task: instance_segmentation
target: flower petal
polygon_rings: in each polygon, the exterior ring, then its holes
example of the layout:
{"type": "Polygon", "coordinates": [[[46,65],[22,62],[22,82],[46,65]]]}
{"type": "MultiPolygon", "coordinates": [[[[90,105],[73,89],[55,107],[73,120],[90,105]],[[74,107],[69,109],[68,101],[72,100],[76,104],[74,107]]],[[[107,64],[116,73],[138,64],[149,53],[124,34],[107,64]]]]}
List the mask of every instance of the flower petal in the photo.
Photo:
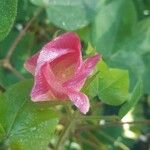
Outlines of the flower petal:
{"type": "Polygon", "coordinates": [[[89,110],[90,104],[89,103],[89,99],[88,98],[85,94],[71,90],[68,90],[68,96],[70,99],[79,110],[84,114],[86,114],[89,110]]]}
{"type": "Polygon", "coordinates": [[[33,56],[28,59],[27,60],[24,64],[25,69],[30,72],[30,73],[34,75],[36,66],[37,64],[37,60],[39,56],[39,53],[34,54],[33,56]]]}
{"type": "Polygon", "coordinates": [[[80,61],[82,60],[81,53],[81,45],[79,37],[74,33],[70,32],[63,34],[55,39],[51,41],[43,47],[40,53],[37,64],[37,69],[38,67],[37,71],[46,61],[51,62],[64,55],[69,53],[73,53],[77,55],[76,56],[79,60],[80,61]]]}
{"type": "Polygon", "coordinates": [[[56,98],[57,96],[57,98],[62,100],[68,97],[67,96],[65,93],[66,93],[64,88],[62,88],[61,82],[58,80],[53,72],[49,63],[50,62],[46,62],[43,66],[43,70],[46,81],[53,92],[56,98]]]}
{"type": "Polygon", "coordinates": [[[56,78],[58,78],[58,81],[59,79],[61,83],[63,83],[68,80],[72,78],[75,74],[76,71],[78,67],[77,68],[78,64],[78,57],[76,57],[76,54],[72,53],[67,54],[62,56],[50,63],[50,65],[54,74],[55,74],[56,78]]]}
{"type": "Polygon", "coordinates": [[[49,85],[46,80],[45,75],[44,77],[42,70],[43,72],[43,66],[42,69],[38,72],[36,76],[35,75],[34,85],[32,89],[31,96],[32,101],[46,101],[55,99],[55,97],[49,85]]]}
{"type": "Polygon", "coordinates": [[[70,49],[79,50],[79,51],[81,50],[81,46],[80,39],[76,33],[70,32],[66,32],[68,33],[65,33],[57,37],[53,40],[44,46],[45,48],[50,49],[48,48],[61,49],[70,49]]]}
{"type": "Polygon", "coordinates": [[[70,87],[76,89],[77,86],[79,89],[81,83],[83,83],[86,78],[90,75],[97,63],[100,59],[100,55],[97,54],[97,55],[87,58],[84,62],[78,69],[74,77],[71,79],[67,81],[63,84],[63,87],[70,87]]]}

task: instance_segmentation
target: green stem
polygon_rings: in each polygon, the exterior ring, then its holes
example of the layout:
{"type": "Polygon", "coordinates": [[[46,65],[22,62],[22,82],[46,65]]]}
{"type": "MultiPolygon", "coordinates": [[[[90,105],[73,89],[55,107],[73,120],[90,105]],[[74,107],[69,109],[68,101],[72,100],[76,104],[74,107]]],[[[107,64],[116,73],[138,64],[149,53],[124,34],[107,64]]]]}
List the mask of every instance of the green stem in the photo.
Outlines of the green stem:
{"type": "Polygon", "coordinates": [[[6,90],[4,86],[0,83],[0,93],[5,91],[6,90]]]}
{"type": "Polygon", "coordinates": [[[101,120],[102,119],[108,121],[114,121],[120,119],[116,116],[83,116],[78,119],[82,120],[80,119],[87,120],[101,120]]]}
{"type": "Polygon", "coordinates": [[[102,145],[98,139],[89,131],[86,132],[86,133],[89,138],[95,143],[96,143],[99,148],[99,150],[102,145]]]}
{"type": "Polygon", "coordinates": [[[55,150],[62,150],[63,148],[64,143],[70,133],[70,131],[75,124],[78,113],[79,112],[74,112],[74,113],[70,121],[66,126],[59,139],[56,145],[55,150]]]}
{"type": "Polygon", "coordinates": [[[6,55],[5,59],[10,60],[11,57],[16,47],[21,40],[24,36],[25,35],[27,30],[28,30],[31,25],[42,11],[43,11],[43,7],[42,9],[39,9],[35,14],[29,21],[25,26],[25,28],[19,33],[17,37],[12,44],[8,50],[7,54],[6,55]]]}
{"type": "Polygon", "coordinates": [[[123,150],[129,150],[129,149],[126,145],[121,142],[117,141],[117,140],[106,133],[102,131],[100,131],[100,134],[106,138],[116,146],[123,150]]]}
{"type": "Polygon", "coordinates": [[[100,149],[99,148],[99,146],[95,143],[90,140],[89,140],[85,138],[84,138],[79,134],[80,135],[76,136],[76,139],[79,144],[80,142],[80,146],[81,145],[85,143],[89,145],[96,150],[100,149]]]}

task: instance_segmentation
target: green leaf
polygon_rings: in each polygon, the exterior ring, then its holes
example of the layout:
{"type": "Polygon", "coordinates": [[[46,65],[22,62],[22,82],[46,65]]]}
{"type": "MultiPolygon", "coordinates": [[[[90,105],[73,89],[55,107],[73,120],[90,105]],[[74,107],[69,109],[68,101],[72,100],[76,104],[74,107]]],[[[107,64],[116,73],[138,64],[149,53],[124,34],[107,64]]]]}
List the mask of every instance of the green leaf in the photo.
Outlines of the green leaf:
{"type": "Polygon", "coordinates": [[[142,81],[139,81],[136,85],[133,91],[130,96],[130,99],[124,104],[123,105],[120,109],[119,114],[120,118],[121,118],[125,115],[126,115],[128,111],[132,109],[134,106],[135,108],[135,106],[138,102],[142,94],[142,92],[143,86],[142,81]]]}
{"type": "Polygon", "coordinates": [[[17,4],[18,0],[1,0],[0,3],[0,40],[4,39],[8,34],[12,27],[16,16],[17,8],[17,4]]]}
{"type": "Polygon", "coordinates": [[[137,18],[135,9],[132,0],[111,0],[109,1],[105,1],[102,3],[101,8],[95,19],[94,23],[92,25],[92,39],[94,47],[96,47],[97,51],[101,53],[106,62],[112,67],[117,67],[130,70],[129,71],[131,78],[131,87],[134,87],[139,76],[143,77],[144,85],[144,89],[145,93],[149,93],[150,85],[149,70],[150,66],[147,60],[149,59],[147,55],[149,55],[150,51],[150,17],[145,18],[141,21],[137,22],[137,18]]]}
{"type": "Polygon", "coordinates": [[[137,24],[131,36],[128,37],[128,41],[127,39],[117,53],[115,53],[109,57],[110,58],[106,61],[112,66],[115,67],[119,67],[128,68],[130,72],[131,76],[133,80],[132,81],[135,79],[135,74],[138,78],[138,76],[142,76],[144,83],[144,89],[145,93],[150,93],[150,81],[149,74],[150,62],[149,64],[150,56],[150,18],[147,18],[137,24]]]}
{"type": "Polygon", "coordinates": [[[104,57],[110,56],[113,53],[117,51],[121,44],[132,32],[132,30],[136,22],[136,11],[133,4],[132,0],[112,0],[106,1],[107,0],[103,1],[102,0],[100,10],[97,15],[92,25],[92,39],[94,46],[104,57]]]}
{"type": "MultiPolygon", "coordinates": [[[[48,144],[54,133],[54,129],[58,121],[58,116],[54,110],[48,106],[46,105],[42,105],[32,102],[29,95],[31,90],[32,84],[31,80],[27,80],[16,84],[12,86],[8,89],[6,93],[0,95],[0,121],[1,129],[5,129],[5,136],[3,131],[3,138],[6,145],[9,149],[20,149],[24,150],[31,149],[29,150],[42,149],[46,149],[48,144]]],[[[2,132],[0,132],[0,135],[2,135],[2,132]]]]}
{"type": "Polygon", "coordinates": [[[95,15],[97,8],[98,0],[78,0],[74,1],[70,0],[49,1],[45,1],[43,0],[43,2],[38,0],[31,0],[31,2],[39,6],[39,5],[43,7],[46,3],[46,9],[47,15],[50,21],[51,22],[58,27],[59,27],[66,30],[75,30],[83,27],[88,25],[92,20],[95,16],[95,15]]]}
{"type": "Polygon", "coordinates": [[[101,62],[97,64],[95,73],[96,72],[98,72],[93,82],[92,81],[89,88],[89,92],[90,96],[94,97],[95,96],[99,96],[100,99],[105,103],[111,105],[119,105],[126,101],[128,98],[129,80],[128,71],[119,69],[115,69],[113,68],[109,69],[106,64],[102,61],[101,62]]]}

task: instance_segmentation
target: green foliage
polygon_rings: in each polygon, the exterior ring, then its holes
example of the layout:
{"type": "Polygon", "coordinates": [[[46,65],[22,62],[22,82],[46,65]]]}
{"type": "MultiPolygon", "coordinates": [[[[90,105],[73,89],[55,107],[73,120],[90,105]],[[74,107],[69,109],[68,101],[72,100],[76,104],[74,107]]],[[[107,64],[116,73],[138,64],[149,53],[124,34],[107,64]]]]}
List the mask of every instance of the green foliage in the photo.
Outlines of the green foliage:
{"type": "MultiPolygon", "coordinates": [[[[30,77],[29,73],[28,75],[23,66],[23,65],[25,61],[29,56],[32,52],[32,48],[34,43],[34,37],[33,33],[27,33],[24,37],[19,43],[15,49],[15,51],[12,56],[12,60],[11,61],[15,68],[24,75],[28,77],[28,76],[30,77]]],[[[1,67],[0,70],[0,84],[6,87],[11,86],[9,85],[13,84],[20,80],[12,73],[8,70],[1,67]]],[[[2,57],[2,58],[6,55],[7,51],[8,50],[10,45],[16,37],[18,33],[13,31],[1,42],[0,43],[0,57],[2,57]]]]}
{"type": "Polygon", "coordinates": [[[94,72],[97,72],[95,79],[90,83],[89,90],[89,95],[93,97],[97,96],[105,103],[111,105],[119,105],[126,101],[128,99],[129,81],[128,71],[124,70],[111,68],[111,69],[107,67],[107,66],[103,61],[99,63],[98,63],[96,67],[96,71],[94,72]]]}
{"type": "Polygon", "coordinates": [[[31,0],[31,2],[39,6],[46,6],[46,10],[47,14],[49,20],[58,27],[59,27],[65,30],[75,30],[83,27],[87,25],[91,22],[95,15],[97,7],[98,0],[78,0],[74,1],[70,0],[49,1],[31,0]]]}
{"type": "Polygon", "coordinates": [[[114,66],[119,66],[124,67],[129,69],[132,74],[132,79],[135,75],[139,76],[137,75],[143,76],[144,84],[144,89],[145,93],[149,93],[150,85],[150,79],[148,78],[149,74],[148,71],[150,67],[149,65],[150,41],[150,27],[149,29],[150,23],[150,19],[148,18],[141,21],[135,26],[135,27],[132,34],[126,41],[119,50],[118,52],[111,56],[110,57],[109,63],[113,65],[114,66]]]}
{"type": "Polygon", "coordinates": [[[4,39],[8,34],[9,33],[11,28],[12,28],[16,15],[17,9],[17,4],[18,0],[1,0],[0,3],[0,40],[4,39]]]}
{"type": "MultiPolygon", "coordinates": [[[[115,0],[113,1],[105,1],[101,3],[101,8],[96,16],[96,17],[93,23],[92,22],[92,27],[91,31],[93,47],[95,47],[98,52],[102,54],[105,60],[110,66],[115,67],[119,67],[130,70],[129,71],[130,75],[132,79],[132,85],[134,85],[136,81],[136,78],[140,77],[138,76],[143,76],[144,84],[144,89],[145,93],[149,93],[150,91],[150,82],[148,78],[149,71],[148,71],[150,67],[147,62],[145,63],[145,55],[149,54],[150,50],[150,18],[143,19],[142,21],[138,21],[137,18],[137,13],[133,1],[129,0],[115,0]]],[[[147,56],[146,60],[148,60],[147,56]]]]}
{"type": "Polygon", "coordinates": [[[4,140],[5,146],[12,150],[19,149],[25,150],[30,149],[32,150],[37,149],[46,149],[50,140],[54,134],[54,129],[57,123],[57,119],[58,117],[56,113],[48,106],[38,105],[35,103],[31,102],[29,95],[31,88],[32,84],[31,80],[27,80],[14,85],[9,88],[5,93],[0,95],[0,140],[4,140]]]}
{"type": "Polygon", "coordinates": [[[47,144],[52,149],[56,149],[55,145],[60,144],[59,147],[70,150],[78,148],[85,150],[98,149],[105,150],[112,149],[110,150],[130,149],[135,150],[140,149],[145,150],[149,149],[148,142],[144,142],[135,139],[141,135],[148,139],[149,128],[150,110],[150,77],[150,4],[149,0],[19,0],[17,5],[17,0],[0,0],[0,40],[4,39],[0,44],[0,149],[4,150],[6,149],[19,150],[38,149],[36,150],[47,149],[47,144]],[[86,116],[78,113],[74,113],[74,107],[70,106],[70,103],[62,101],[49,102],[33,103],[30,99],[30,94],[32,86],[32,80],[27,80],[19,82],[20,79],[15,72],[10,69],[2,63],[6,56],[12,44],[15,42],[18,35],[26,25],[27,23],[29,28],[14,49],[13,53],[9,61],[12,67],[25,78],[31,78],[31,75],[25,71],[23,65],[26,59],[39,50],[46,43],[56,36],[60,34],[65,30],[74,30],[80,37],[82,45],[82,53],[85,58],[98,52],[102,55],[103,61],[97,64],[95,71],[86,82],[82,90],[90,99],[90,110],[86,116]],[[126,115],[127,122],[131,121],[132,127],[129,123],[129,129],[124,128],[124,124],[120,119],[126,115]],[[29,22],[36,13],[43,9],[37,17],[35,17],[31,24],[29,22]],[[9,35],[8,34],[16,17],[15,25],[9,35]],[[59,123],[55,131],[59,134],[54,134],[54,130],[59,119],[59,123]],[[133,133],[134,138],[129,133],[133,133]],[[61,115],[58,116],[58,111],[61,115]],[[11,85],[17,82],[19,83],[11,85]],[[127,113],[131,110],[131,113],[127,113]]]}
{"type": "Polygon", "coordinates": [[[134,89],[130,95],[130,99],[124,104],[123,104],[121,108],[120,107],[119,115],[121,118],[129,112],[127,111],[129,111],[133,108],[134,108],[136,104],[137,104],[140,99],[142,95],[143,85],[142,86],[142,81],[139,81],[136,85],[134,89]]]}
{"type": "Polygon", "coordinates": [[[118,49],[127,36],[131,34],[132,30],[133,27],[136,21],[136,14],[134,6],[132,1],[130,0],[111,0],[109,1],[102,1],[100,6],[101,6],[97,15],[93,23],[92,24],[92,38],[93,44],[97,51],[99,51],[104,57],[108,57],[112,55],[115,52],[119,50],[120,49],[118,49]]]}

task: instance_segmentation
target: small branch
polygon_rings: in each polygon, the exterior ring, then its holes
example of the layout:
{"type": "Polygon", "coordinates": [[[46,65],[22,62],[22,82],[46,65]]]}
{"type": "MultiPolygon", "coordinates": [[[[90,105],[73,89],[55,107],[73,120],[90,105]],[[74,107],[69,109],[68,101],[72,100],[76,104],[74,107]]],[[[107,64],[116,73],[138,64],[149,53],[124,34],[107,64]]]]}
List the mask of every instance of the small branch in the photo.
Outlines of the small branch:
{"type": "Polygon", "coordinates": [[[118,116],[82,116],[78,119],[91,120],[103,120],[101,119],[109,121],[110,119],[110,121],[114,121],[119,119],[118,116]]]}
{"type": "MultiPolygon", "coordinates": [[[[123,150],[129,150],[129,149],[125,144],[121,142],[116,140],[116,139],[105,132],[101,130],[96,130],[100,132],[98,133],[107,139],[115,145],[113,146],[116,146],[123,150]]],[[[84,130],[87,134],[90,129],[90,131],[94,130],[94,131],[99,128],[101,126],[98,126],[98,128],[96,127],[95,129],[95,126],[91,125],[91,127],[85,128],[87,127],[83,127],[81,130],[83,131],[84,130]]],[[[97,138],[96,140],[98,140],[97,138]]]]}
{"type": "Polygon", "coordinates": [[[128,124],[141,124],[150,125],[150,120],[145,120],[147,119],[143,120],[137,120],[131,121],[123,122],[119,120],[118,116],[83,116],[76,118],[78,119],[82,120],[80,119],[87,120],[99,120],[97,121],[104,120],[105,121],[104,125],[114,125],[112,124],[116,125],[119,124],[117,125],[128,124]]]}
{"type": "Polygon", "coordinates": [[[43,9],[40,9],[30,20],[26,25],[25,27],[18,35],[8,50],[7,54],[6,54],[5,58],[0,60],[0,66],[2,66],[7,69],[8,69],[16,76],[21,80],[25,79],[24,76],[13,67],[10,62],[11,57],[16,47],[23,37],[24,36],[26,32],[29,28],[38,15],[40,14],[43,9]]]}
{"type": "Polygon", "coordinates": [[[92,131],[87,131],[86,133],[90,140],[92,140],[95,144],[96,142],[96,144],[99,148],[100,149],[102,145],[99,140],[99,139],[96,138],[91,132],[92,131]]]}
{"type": "Polygon", "coordinates": [[[24,80],[25,79],[23,75],[19,72],[10,64],[9,60],[5,59],[1,60],[0,61],[0,65],[9,70],[21,80],[24,80]]]}
{"type": "Polygon", "coordinates": [[[86,143],[92,147],[96,150],[100,149],[99,148],[99,146],[95,143],[92,141],[82,137],[80,134],[78,134],[75,136],[77,141],[80,142],[80,145],[84,144],[85,143],[86,143]]]}
{"type": "Polygon", "coordinates": [[[119,124],[119,125],[126,124],[134,124],[132,125],[136,124],[139,124],[150,125],[150,120],[134,120],[136,121],[131,121],[125,122],[117,121],[107,122],[105,123],[116,124],[114,125],[119,124]]]}
{"type": "Polygon", "coordinates": [[[13,74],[17,77],[19,78],[17,79],[24,80],[25,78],[25,77],[13,67],[11,65],[7,68],[11,71],[12,71],[13,74]]]}
{"type": "Polygon", "coordinates": [[[72,128],[72,126],[74,126],[77,116],[77,113],[79,112],[74,112],[74,114],[71,119],[69,123],[68,123],[64,129],[64,130],[61,135],[56,145],[55,150],[60,150],[64,149],[62,148],[64,143],[67,138],[68,134],[69,136],[70,131],[72,128]]]}
{"type": "Polygon", "coordinates": [[[113,146],[116,146],[123,150],[129,150],[129,148],[123,143],[118,141],[114,138],[105,132],[101,131],[100,130],[100,134],[106,138],[111,142],[115,145],[113,146]]]}
{"type": "Polygon", "coordinates": [[[0,91],[2,92],[6,91],[5,87],[0,83],[0,91]]]}
{"type": "Polygon", "coordinates": [[[30,20],[26,25],[25,27],[19,34],[12,44],[8,50],[8,53],[7,53],[5,58],[8,60],[10,60],[11,57],[16,47],[25,34],[28,29],[36,18],[41,12],[43,9],[40,9],[30,20]]]}

